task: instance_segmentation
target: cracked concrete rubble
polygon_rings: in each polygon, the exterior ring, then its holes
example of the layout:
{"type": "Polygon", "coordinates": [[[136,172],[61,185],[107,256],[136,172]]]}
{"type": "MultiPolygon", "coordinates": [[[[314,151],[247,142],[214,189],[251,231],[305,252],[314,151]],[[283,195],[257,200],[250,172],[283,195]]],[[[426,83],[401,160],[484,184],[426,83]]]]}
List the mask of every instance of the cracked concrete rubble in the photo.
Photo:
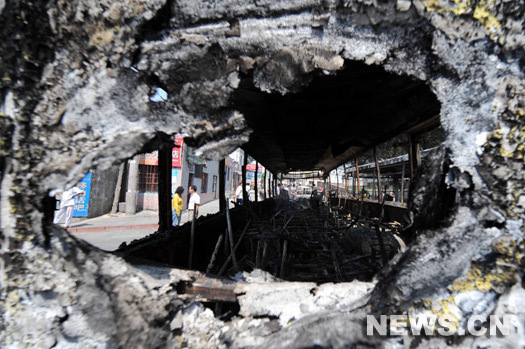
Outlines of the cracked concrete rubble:
{"type": "MultiPolygon", "coordinates": [[[[353,344],[392,347],[465,346],[510,347],[525,346],[523,277],[525,181],[523,168],[525,108],[523,2],[498,0],[473,2],[421,0],[373,1],[227,1],[212,3],[201,1],[94,1],[88,0],[41,2],[0,0],[0,75],[0,168],[1,174],[0,343],[2,347],[311,347],[347,347],[353,344]],[[447,186],[458,189],[460,201],[453,214],[437,228],[419,230],[418,238],[379,275],[375,284],[310,285],[281,282],[241,284],[241,316],[225,321],[218,319],[196,299],[180,298],[171,284],[193,277],[191,271],[163,270],[152,276],[67,235],[51,225],[44,211],[47,194],[76,182],[92,167],[104,168],[149,148],[157,133],[187,132],[205,157],[219,158],[247,141],[250,131],[230,99],[242,74],[251,76],[256,87],[263,91],[284,94],[298,91],[310,82],[312,74],[336,74],[346,59],[384,66],[385,70],[427,81],[441,103],[441,122],[445,130],[451,169],[444,175],[447,186]],[[362,328],[366,314],[421,314],[452,315],[462,327],[471,314],[516,314],[518,332],[502,337],[416,338],[367,338],[362,328]],[[168,100],[162,104],[148,101],[157,86],[168,91],[168,100]]],[[[415,190],[436,184],[423,181],[415,184],[415,190]]]]}

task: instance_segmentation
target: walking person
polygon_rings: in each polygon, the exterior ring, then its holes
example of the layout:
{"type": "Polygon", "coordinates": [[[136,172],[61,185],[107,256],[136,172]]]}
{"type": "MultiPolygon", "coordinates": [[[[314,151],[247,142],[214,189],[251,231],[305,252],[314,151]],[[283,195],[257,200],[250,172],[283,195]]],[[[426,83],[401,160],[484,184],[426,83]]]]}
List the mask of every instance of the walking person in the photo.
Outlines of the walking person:
{"type": "Polygon", "coordinates": [[[296,201],[297,199],[297,189],[295,184],[292,184],[292,186],[290,190],[290,194],[292,201],[296,201]]]}
{"type": "Polygon", "coordinates": [[[396,202],[396,197],[395,193],[391,191],[390,194],[389,194],[392,199],[393,202],[396,202]]]}
{"type": "Polygon", "coordinates": [[[189,188],[190,199],[188,205],[188,209],[192,211],[194,210],[195,217],[197,217],[200,204],[200,197],[198,193],[197,192],[197,188],[195,185],[191,185],[189,188]]]}
{"type": "Polygon", "coordinates": [[[183,207],[182,193],[184,192],[184,188],[182,186],[178,186],[180,187],[177,187],[173,196],[172,203],[172,225],[175,226],[179,226],[181,222],[181,215],[183,207]]]}
{"type": "Polygon", "coordinates": [[[244,183],[240,182],[237,187],[235,191],[235,193],[236,203],[239,205],[243,205],[243,194],[242,192],[243,184],[244,183]]]}
{"type": "Polygon", "coordinates": [[[58,193],[61,199],[60,207],[54,219],[53,223],[58,224],[62,219],[65,215],[65,226],[66,230],[70,226],[74,210],[75,203],[74,196],[84,195],[85,191],[82,190],[77,187],[73,187],[68,190],[62,193],[58,193]]]}
{"type": "Polygon", "coordinates": [[[249,183],[247,183],[246,186],[247,199],[249,202],[254,200],[253,199],[251,196],[252,185],[249,183]]]}

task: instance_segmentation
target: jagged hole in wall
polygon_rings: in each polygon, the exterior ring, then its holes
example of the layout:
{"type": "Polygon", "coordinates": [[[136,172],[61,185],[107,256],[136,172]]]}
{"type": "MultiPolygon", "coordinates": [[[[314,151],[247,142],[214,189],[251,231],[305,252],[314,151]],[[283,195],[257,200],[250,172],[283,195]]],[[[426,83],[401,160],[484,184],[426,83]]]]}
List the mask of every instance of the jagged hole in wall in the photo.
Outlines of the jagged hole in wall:
{"type": "MultiPolygon", "coordinates": [[[[226,215],[220,213],[200,218],[196,224],[192,255],[190,263],[191,222],[122,245],[114,252],[132,262],[141,261],[197,270],[241,280],[252,277],[270,280],[307,281],[319,284],[329,282],[369,281],[420,229],[441,223],[455,201],[450,199],[429,220],[407,219],[411,196],[409,188],[415,188],[422,171],[440,173],[446,171],[442,162],[426,161],[445,138],[439,123],[440,104],[424,81],[389,73],[379,66],[369,66],[359,62],[347,61],[338,74],[318,71],[306,77],[297,92],[284,95],[262,91],[254,85],[253,73],[241,74],[241,82],[233,97],[233,109],[240,111],[253,131],[244,149],[269,169],[278,172],[332,169],[344,159],[346,173],[338,184],[333,180],[313,179],[302,181],[282,180],[288,186],[287,197],[291,195],[293,184],[297,192],[297,200],[268,200],[234,208],[229,211],[234,242],[238,245],[233,259],[226,215]],[[380,163],[381,187],[377,181],[376,155],[380,163]],[[356,159],[360,172],[358,185],[356,159]],[[409,152],[414,151],[412,161],[409,152]]],[[[142,201],[150,197],[157,201],[158,169],[143,155],[139,168],[137,194],[142,201]]],[[[204,303],[224,318],[235,315],[239,308],[237,302],[204,303]]],[[[128,163],[124,170],[119,202],[125,202],[130,168],[128,163]]],[[[183,282],[176,287],[179,294],[195,292],[195,285],[183,282]]],[[[429,195],[443,197],[444,182],[441,188],[429,188],[429,195]]],[[[430,200],[429,212],[435,208],[436,200],[430,200]]],[[[141,200],[138,210],[147,209],[141,200]]],[[[265,195],[261,184],[259,199],[265,195]]],[[[271,183],[267,181],[266,193],[270,191],[271,183]]],[[[121,203],[119,210],[126,210],[121,203]]]]}

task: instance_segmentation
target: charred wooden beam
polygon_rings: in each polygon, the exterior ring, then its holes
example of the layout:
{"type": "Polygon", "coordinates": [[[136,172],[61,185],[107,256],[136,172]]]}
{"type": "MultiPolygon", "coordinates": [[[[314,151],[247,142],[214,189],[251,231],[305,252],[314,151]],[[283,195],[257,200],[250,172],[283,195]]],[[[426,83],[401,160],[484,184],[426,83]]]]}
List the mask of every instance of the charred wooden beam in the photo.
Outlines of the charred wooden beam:
{"type": "Polygon", "coordinates": [[[228,264],[232,259],[236,249],[237,249],[245,234],[252,221],[252,219],[249,219],[242,233],[237,242],[233,247],[231,252],[229,256],[226,261],[225,261],[218,274],[218,275],[222,275],[226,269],[226,268],[228,264]]]}
{"type": "Polygon", "coordinates": [[[255,259],[255,264],[256,268],[260,268],[261,260],[261,240],[259,239],[258,238],[257,243],[255,259]]]}
{"type": "Polygon", "coordinates": [[[257,202],[258,202],[258,166],[259,163],[257,161],[255,165],[254,182],[254,201],[257,202]]]}
{"type": "Polygon", "coordinates": [[[221,244],[224,237],[223,233],[222,235],[221,233],[217,242],[213,253],[210,259],[210,261],[206,270],[206,273],[209,273],[212,269],[221,244]]]}
{"type": "Polygon", "coordinates": [[[284,240],[283,246],[281,263],[280,268],[280,277],[283,278],[285,274],[286,268],[286,264],[288,245],[288,240],[284,240]]]}
{"type": "Polygon", "coordinates": [[[264,270],[265,268],[265,264],[267,255],[268,245],[268,240],[266,239],[264,239],[263,250],[261,259],[260,268],[264,270]]]}
{"type": "Polygon", "coordinates": [[[344,281],[343,278],[343,276],[340,269],[335,248],[336,244],[333,242],[332,241],[331,247],[332,259],[336,275],[337,279],[341,282],[344,281]]]}
{"type": "Polygon", "coordinates": [[[229,240],[231,251],[231,257],[233,264],[234,269],[236,272],[239,271],[236,258],[235,255],[235,243],[234,239],[233,232],[230,215],[228,206],[226,206],[226,211],[227,225],[229,240]]]}
{"type": "Polygon", "coordinates": [[[181,281],[176,285],[177,293],[180,295],[186,295],[193,298],[197,297],[204,301],[212,302],[216,301],[227,302],[237,302],[237,296],[235,292],[236,283],[218,279],[200,277],[193,281],[181,281]]]}
{"type": "Polygon", "coordinates": [[[188,257],[188,268],[191,269],[193,264],[193,259],[194,245],[195,235],[196,215],[197,210],[193,208],[193,211],[191,211],[193,214],[191,225],[190,240],[190,245],[188,257]]]}

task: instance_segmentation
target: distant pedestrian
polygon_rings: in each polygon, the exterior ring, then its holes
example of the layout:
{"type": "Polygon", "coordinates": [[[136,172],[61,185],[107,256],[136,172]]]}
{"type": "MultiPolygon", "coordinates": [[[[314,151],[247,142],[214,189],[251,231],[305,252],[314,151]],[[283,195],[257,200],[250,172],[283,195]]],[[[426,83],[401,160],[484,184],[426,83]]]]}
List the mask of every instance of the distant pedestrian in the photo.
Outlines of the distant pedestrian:
{"type": "Polygon", "coordinates": [[[172,225],[175,226],[179,226],[181,222],[181,215],[183,207],[182,193],[184,192],[184,188],[182,186],[178,186],[173,196],[172,203],[172,225]]]}
{"type": "Polygon", "coordinates": [[[198,193],[197,192],[197,188],[194,184],[189,187],[189,193],[191,196],[188,205],[188,209],[192,211],[192,214],[194,210],[195,217],[197,217],[200,204],[200,197],[198,193]]]}
{"type": "Polygon", "coordinates": [[[385,201],[391,201],[395,202],[396,201],[395,194],[394,192],[389,192],[389,193],[385,195],[385,201]]]}
{"type": "Polygon", "coordinates": [[[311,207],[314,209],[318,209],[320,205],[321,199],[320,199],[318,191],[315,189],[312,190],[310,198],[311,207]]]}
{"type": "Polygon", "coordinates": [[[288,189],[287,187],[283,185],[280,190],[279,198],[287,201],[290,199],[289,193],[290,194],[288,189]]]}
{"type": "Polygon", "coordinates": [[[253,198],[251,196],[252,186],[249,182],[246,186],[245,191],[246,189],[247,197],[248,201],[253,201],[253,198]]]}
{"type": "Polygon", "coordinates": [[[239,205],[243,205],[243,192],[242,194],[243,186],[243,182],[240,182],[235,191],[235,193],[236,203],[239,205]]]}
{"type": "Polygon", "coordinates": [[[53,223],[58,224],[62,219],[65,214],[65,226],[66,230],[70,226],[74,210],[75,203],[74,198],[75,196],[84,195],[85,191],[82,190],[77,187],[73,187],[68,190],[62,193],[58,193],[61,199],[60,207],[54,219],[53,223]]]}
{"type": "Polygon", "coordinates": [[[290,194],[291,198],[293,201],[297,200],[297,189],[295,184],[292,184],[292,186],[290,190],[290,194]]]}

